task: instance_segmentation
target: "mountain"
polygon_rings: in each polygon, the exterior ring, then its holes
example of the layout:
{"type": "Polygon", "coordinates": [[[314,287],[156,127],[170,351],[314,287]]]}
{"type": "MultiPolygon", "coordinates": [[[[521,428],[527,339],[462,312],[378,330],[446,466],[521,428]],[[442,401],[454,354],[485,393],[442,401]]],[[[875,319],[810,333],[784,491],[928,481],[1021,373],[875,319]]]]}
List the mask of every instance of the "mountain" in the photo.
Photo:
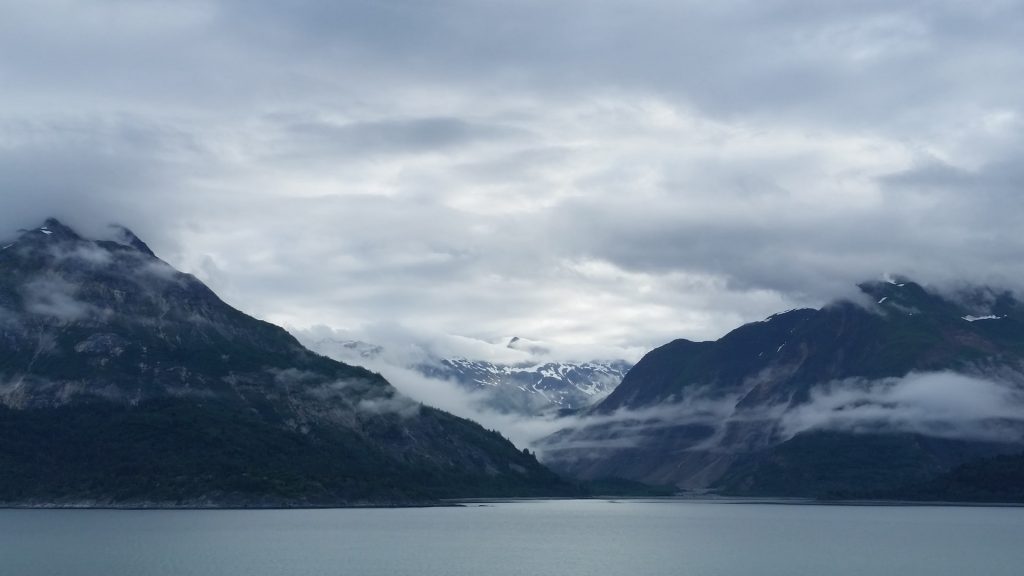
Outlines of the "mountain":
{"type": "Polygon", "coordinates": [[[454,381],[467,390],[484,392],[487,396],[486,405],[499,412],[529,415],[544,415],[550,413],[567,414],[589,407],[610,393],[622,380],[630,366],[624,361],[556,362],[530,363],[508,365],[453,357],[433,364],[421,364],[416,368],[425,376],[454,381]]]}
{"type": "Polygon", "coordinates": [[[205,506],[325,506],[436,501],[450,497],[572,494],[576,490],[499,435],[466,420],[416,403],[401,395],[378,374],[309,352],[283,329],[251,317],[227,305],[200,281],[165,264],[136,236],[122,227],[110,239],[89,240],[52,218],[0,248],[0,503],[205,506]]]}
{"type": "Polygon", "coordinates": [[[927,481],[914,484],[905,485],[894,491],[875,496],[905,500],[959,502],[1024,502],[1024,453],[1011,455],[1003,455],[977,460],[960,466],[927,481]]]}
{"type": "Polygon", "coordinates": [[[458,357],[447,358],[435,357],[425,351],[414,361],[393,358],[383,346],[358,340],[327,338],[306,338],[305,342],[310,349],[340,361],[366,366],[385,367],[390,363],[412,370],[428,378],[450,381],[470,392],[482,393],[480,401],[483,407],[502,413],[530,416],[565,415],[590,407],[605,397],[619,384],[631,365],[623,360],[596,360],[580,362],[536,360],[550,354],[549,350],[535,343],[514,336],[507,344],[508,348],[525,352],[535,359],[516,363],[501,363],[458,357]]]}
{"type": "Polygon", "coordinates": [[[788,496],[854,496],[885,491],[926,481],[972,460],[1022,450],[1024,435],[1024,306],[1009,292],[976,287],[945,295],[904,279],[861,284],[861,301],[839,301],[823,308],[791,310],[739,328],[711,343],[677,340],[652,351],[628,372],[621,385],[589,412],[584,425],[561,431],[538,444],[547,463],[565,473],[582,478],[614,477],[730,494],[788,496]]]}

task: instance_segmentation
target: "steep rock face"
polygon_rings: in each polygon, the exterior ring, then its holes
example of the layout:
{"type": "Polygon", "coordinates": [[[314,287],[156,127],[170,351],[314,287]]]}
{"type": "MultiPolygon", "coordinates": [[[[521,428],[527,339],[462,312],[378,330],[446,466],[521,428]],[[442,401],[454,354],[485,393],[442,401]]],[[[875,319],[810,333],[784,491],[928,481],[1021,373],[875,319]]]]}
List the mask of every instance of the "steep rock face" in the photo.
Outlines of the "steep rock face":
{"type": "Polygon", "coordinates": [[[54,219],[0,246],[0,428],[0,500],[8,502],[150,502],[209,505],[336,505],[359,502],[395,502],[461,496],[571,493],[570,487],[504,439],[468,421],[417,404],[400,395],[380,375],[309,352],[283,329],[252,318],[224,303],[200,281],[161,262],[141,240],[122,228],[109,240],[87,240],[54,219]]]}
{"type": "Polygon", "coordinates": [[[989,395],[1014,395],[1024,387],[1024,308],[1008,293],[976,288],[946,296],[931,292],[908,280],[865,283],[860,288],[872,304],[836,303],[819,310],[793,310],[739,328],[714,342],[675,341],[650,352],[627,374],[620,386],[591,412],[588,425],[559,433],[540,444],[548,461],[558,469],[585,478],[613,476],[696,489],[715,487],[731,493],[813,495],[890,487],[897,482],[918,480],[973,458],[1016,449],[1021,440],[1018,414],[987,407],[963,435],[956,429],[963,421],[942,422],[943,414],[909,416],[905,407],[919,409],[933,380],[940,396],[947,386],[976,386],[989,395]],[[880,452],[867,447],[881,436],[911,471],[897,474],[885,472],[880,452]],[[851,480],[859,469],[874,480],[851,480]],[[789,473],[791,482],[779,479],[789,473]]]}

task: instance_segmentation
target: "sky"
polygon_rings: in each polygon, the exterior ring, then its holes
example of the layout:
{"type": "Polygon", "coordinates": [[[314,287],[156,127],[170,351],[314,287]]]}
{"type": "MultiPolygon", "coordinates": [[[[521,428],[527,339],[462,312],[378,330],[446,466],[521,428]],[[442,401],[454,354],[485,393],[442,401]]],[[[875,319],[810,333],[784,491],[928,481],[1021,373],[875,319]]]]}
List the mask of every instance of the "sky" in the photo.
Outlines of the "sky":
{"type": "Polygon", "coordinates": [[[198,276],[236,308],[299,331],[316,327],[360,333],[409,333],[499,341],[513,335],[628,358],[675,338],[712,339],[747,321],[849,295],[857,282],[896,272],[933,285],[970,281],[1024,288],[1023,194],[1024,2],[885,1],[437,0],[295,1],[0,0],[0,238],[55,216],[87,234],[100,234],[111,221],[129,226],[170,264],[198,276]]]}

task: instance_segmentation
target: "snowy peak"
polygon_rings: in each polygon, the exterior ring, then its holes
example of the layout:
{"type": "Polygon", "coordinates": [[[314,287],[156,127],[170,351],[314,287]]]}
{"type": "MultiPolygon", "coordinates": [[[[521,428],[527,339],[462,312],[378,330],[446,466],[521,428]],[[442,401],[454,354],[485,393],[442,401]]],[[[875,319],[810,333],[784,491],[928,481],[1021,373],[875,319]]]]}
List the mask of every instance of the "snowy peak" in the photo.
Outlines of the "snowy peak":
{"type": "MultiPolygon", "coordinates": [[[[506,363],[456,356],[446,357],[436,351],[419,346],[394,343],[386,347],[354,339],[300,333],[299,337],[311,350],[334,359],[384,373],[390,370],[411,371],[430,379],[445,381],[473,394],[475,403],[480,407],[503,413],[532,416],[560,413],[587,408],[604,398],[621,382],[631,364],[623,360],[562,361],[535,359],[526,362],[506,363]]],[[[508,344],[531,344],[523,339],[513,338],[508,344]]]]}
{"type": "Polygon", "coordinates": [[[60,251],[64,245],[73,244],[103,249],[128,248],[152,258],[157,257],[147,244],[126,227],[114,224],[110,226],[111,233],[102,238],[94,239],[88,239],[84,238],[71,228],[55,218],[51,217],[46,219],[41,225],[35,228],[19,230],[20,234],[17,238],[0,244],[0,251],[7,251],[11,249],[46,249],[52,251],[60,251]]]}
{"type": "Polygon", "coordinates": [[[489,406],[504,413],[541,414],[554,411],[575,411],[589,407],[607,396],[620,383],[631,365],[624,361],[557,362],[534,364],[506,365],[460,358],[444,359],[437,365],[419,367],[420,371],[429,376],[454,381],[466,389],[482,391],[490,396],[489,406]]]}
{"type": "Polygon", "coordinates": [[[899,277],[877,282],[862,283],[859,288],[871,298],[879,309],[885,313],[910,316],[923,314],[935,318],[957,318],[967,322],[1004,319],[1014,317],[1020,320],[1024,320],[1021,303],[1008,291],[976,286],[965,287],[946,293],[942,293],[922,286],[904,277],[899,277]]]}
{"type": "Polygon", "coordinates": [[[73,230],[65,225],[55,218],[52,217],[45,220],[42,226],[35,230],[46,235],[50,235],[57,234],[58,238],[62,237],[67,238],[78,239],[79,237],[73,230]]]}
{"type": "Polygon", "coordinates": [[[80,236],[73,230],[54,218],[48,218],[40,226],[30,229],[24,229],[20,230],[20,236],[12,242],[5,244],[5,247],[12,247],[17,244],[36,244],[42,242],[69,241],[74,241],[81,240],[80,236]]]}

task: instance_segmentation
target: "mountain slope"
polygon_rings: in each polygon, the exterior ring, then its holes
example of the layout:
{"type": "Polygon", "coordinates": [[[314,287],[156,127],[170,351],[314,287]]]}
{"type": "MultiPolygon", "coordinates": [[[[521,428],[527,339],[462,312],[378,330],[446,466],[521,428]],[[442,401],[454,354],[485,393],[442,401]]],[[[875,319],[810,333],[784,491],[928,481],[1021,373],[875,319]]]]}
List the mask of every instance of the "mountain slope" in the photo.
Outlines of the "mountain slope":
{"type": "Polygon", "coordinates": [[[156,503],[178,505],[339,505],[356,503],[422,501],[444,497],[562,494],[575,490],[504,439],[468,421],[417,404],[400,395],[379,375],[311,353],[282,329],[250,317],[224,303],[201,282],[162,263],[142,241],[123,228],[114,239],[96,241],[83,238],[54,219],[0,247],[0,431],[0,502],[37,502],[156,503]]]}
{"type": "Polygon", "coordinates": [[[872,495],[878,497],[925,501],[996,502],[1024,502],[1024,453],[1011,455],[1001,455],[976,461],[958,466],[951,470],[927,481],[905,485],[894,491],[872,495]]]}
{"type": "Polygon", "coordinates": [[[939,295],[909,281],[863,283],[861,291],[870,304],[839,302],[819,310],[793,310],[736,329],[713,343],[678,340],[650,352],[628,373],[619,387],[593,410],[588,427],[562,431],[541,444],[546,460],[561,471],[585,478],[612,476],[695,489],[713,488],[734,494],[823,495],[866,488],[883,489],[927,478],[971,459],[1020,449],[1024,407],[1018,400],[1024,385],[1024,307],[1008,293],[975,288],[956,295],[939,295]]]}

